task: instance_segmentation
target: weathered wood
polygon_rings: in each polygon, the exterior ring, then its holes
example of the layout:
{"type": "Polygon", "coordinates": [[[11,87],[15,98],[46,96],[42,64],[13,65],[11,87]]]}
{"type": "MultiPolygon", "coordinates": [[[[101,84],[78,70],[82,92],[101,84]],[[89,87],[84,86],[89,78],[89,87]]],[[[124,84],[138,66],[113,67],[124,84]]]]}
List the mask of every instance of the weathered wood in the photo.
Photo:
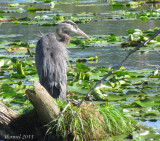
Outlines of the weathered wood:
{"type": "Polygon", "coordinates": [[[52,121],[53,120],[59,115],[60,111],[54,99],[50,95],[47,91],[40,83],[36,82],[34,82],[34,91],[30,90],[27,90],[26,93],[27,96],[30,101],[34,107],[37,112],[39,118],[42,124],[46,124],[52,121]]]}
{"type": "Polygon", "coordinates": [[[0,138],[3,138],[4,140],[5,136],[5,135],[14,134],[14,130],[11,129],[10,124],[11,123],[17,118],[19,117],[19,115],[11,109],[1,102],[0,103],[0,138]]]}
{"type": "Polygon", "coordinates": [[[11,123],[9,122],[13,122],[11,121],[18,117],[18,114],[9,108],[4,104],[1,102],[0,103],[0,124],[7,125],[11,123]]]}

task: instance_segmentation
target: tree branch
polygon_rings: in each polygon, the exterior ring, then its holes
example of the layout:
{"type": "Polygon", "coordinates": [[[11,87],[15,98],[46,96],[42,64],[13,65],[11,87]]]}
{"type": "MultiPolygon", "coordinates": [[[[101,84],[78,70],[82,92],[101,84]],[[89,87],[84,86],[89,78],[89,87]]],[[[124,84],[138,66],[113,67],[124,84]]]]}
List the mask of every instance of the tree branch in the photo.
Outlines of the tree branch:
{"type": "Polygon", "coordinates": [[[34,57],[33,56],[29,48],[29,41],[27,47],[28,54],[29,52],[30,57],[34,57]]]}
{"type": "Polygon", "coordinates": [[[154,35],[152,35],[149,39],[135,47],[134,49],[130,51],[126,57],[125,56],[124,60],[122,60],[118,66],[117,66],[111,71],[107,74],[100,80],[96,83],[94,87],[92,87],[89,91],[78,104],[77,107],[79,107],[83,102],[91,93],[96,87],[100,84],[107,78],[122,66],[133,53],[137,51],[137,50],[145,45],[153,39],[160,34],[160,29],[156,31],[154,35]]]}

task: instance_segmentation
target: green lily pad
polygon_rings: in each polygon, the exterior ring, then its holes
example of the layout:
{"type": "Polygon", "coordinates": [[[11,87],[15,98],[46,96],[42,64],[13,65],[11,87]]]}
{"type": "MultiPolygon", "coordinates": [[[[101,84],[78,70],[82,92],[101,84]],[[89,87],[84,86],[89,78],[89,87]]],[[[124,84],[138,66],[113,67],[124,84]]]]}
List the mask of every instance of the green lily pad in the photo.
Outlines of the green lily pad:
{"type": "Polygon", "coordinates": [[[85,71],[89,71],[90,69],[90,68],[82,64],[79,64],[79,63],[75,66],[79,69],[85,71]]]}
{"type": "Polygon", "coordinates": [[[27,10],[30,11],[36,11],[36,8],[34,7],[28,7],[27,10]]]}
{"type": "Polygon", "coordinates": [[[68,88],[69,90],[78,94],[85,94],[90,90],[88,89],[83,87],[83,85],[81,85],[74,83],[74,85],[72,86],[68,86],[68,88]]]}
{"type": "Polygon", "coordinates": [[[146,16],[142,16],[140,17],[141,21],[145,21],[144,22],[148,21],[148,17],[146,16]]]}

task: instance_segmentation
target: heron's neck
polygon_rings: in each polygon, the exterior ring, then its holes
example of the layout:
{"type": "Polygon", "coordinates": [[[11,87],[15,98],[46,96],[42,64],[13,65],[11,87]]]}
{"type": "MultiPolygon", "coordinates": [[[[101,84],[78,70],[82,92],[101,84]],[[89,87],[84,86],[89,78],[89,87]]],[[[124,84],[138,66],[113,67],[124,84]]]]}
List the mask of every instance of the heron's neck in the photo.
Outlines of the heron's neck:
{"type": "Polygon", "coordinates": [[[69,44],[70,40],[70,36],[67,34],[63,32],[61,28],[57,28],[56,33],[57,31],[58,36],[62,39],[60,39],[61,44],[62,42],[65,47],[69,44]]]}

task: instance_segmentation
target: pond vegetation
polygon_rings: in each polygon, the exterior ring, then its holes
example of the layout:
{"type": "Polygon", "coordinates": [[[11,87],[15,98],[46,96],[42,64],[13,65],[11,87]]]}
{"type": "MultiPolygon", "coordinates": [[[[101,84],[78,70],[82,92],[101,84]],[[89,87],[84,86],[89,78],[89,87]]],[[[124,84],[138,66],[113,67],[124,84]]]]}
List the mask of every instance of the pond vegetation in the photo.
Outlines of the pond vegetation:
{"type": "MultiPolygon", "coordinates": [[[[128,134],[138,128],[135,121],[129,117],[126,117],[123,113],[123,112],[113,106],[109,106],[104,104],[97,107],[92,105],[92,104],[83,103],[81,107],[79,109],[75,106],[70,106],[68,110],[58,118],[47,125],[48,129],[47,134],[51,133],[55,130],[56,130],[57,136],[63,136],[64,139],[81,140],[99,140],[107,137],[114,136],[122,134],[128,134]]],[[[64,102],[59,101],[59,106],[64,109],[64,102]]]]}
{"type": "MultiPolygon", "coordinates": [[[[64,133],[62,136],[70,135],[77,139],[82,139],[82,135],[86,140],[90,137],[97,138],[107,136],[106,140],[117,139],[112,135],[126,134],[117,137],[127,140],[147,140],[160,138],[160,90],[159,86],[160,82],[159,70],[159,60],[156,60],[158,64],[143,63],[149,68],[145,69],[133,69],[123,66],[98,87],[97,87],[89,98],[89,100],[93,100],[98,109],[94,109],[92,106],[85,103],[83,108],[77,108],[73,107],[68,109],[65,114],[65,118],[60,117],[58,120],[57,133],[64,133]],[[131,124],[128,117],[132,117],[138,121],[144,124],[148,122],[151,124],[157,123],[157,127],[151,128],[147,127],[149,124],[145,127],[138,127],[140,126],[132,127],[135,123],[131,124]],[[88,118],[85,113],[87,108],[91,114],[88,118]],[[81,132],[81,128],[86,126],[89,125],[83,132],[81,132]],[[72,117],[69,121],[63,119],[68,119],[68,117],[72,117]],[[79,121],[83,117],[85,122],[79,121]],[[67,134],[64,132],[68,127],[67,134]],[[78,112],[73,114],[72,110],[78,112]],[[140,130],[134,131],[136,127],[140,130]],[[106,114],[110,115],[105,119],[106,114]],[[108,127],[104,126],[105,123],[108,127]],[[91,128],[90,132],[87,131],[91,128]],[[94,132],[98,130],[100,132],[94,132]]],[[[111,48],[117,47],[126,52],[149,38],[159,28],[160,12],[160,7],[159,3],[152,4],[151,1],[126,1],[122,2],[106,1],[61,1],[37,0],[32,2],[20,3],[3,3],[0,9],[0,16],[1,28],[5,25],[14,28],[14,26],[21,25],[25,28],[36,25],[39,28],[48,28],[56,26],[59,23],[64,20],[71,20],[80,25],[83,24],[88,24],[93,21],[97,23],[109,21],[139,21],[145,24],[145,22],[149,21],[153,24],[150,29],[146,30],[140,29],[128,29],[125,35],[117,35],[114,33],[100,35],[98,34],[91,34],[90,37],[92,41],[85,40],[78,36],[72,38],[68,48],[70,50],[77,49],[77,51],[95,48],[103,49],[108,47],[111,48]],[[89,11],[81,11],[74,13],[75,9],[84,8],[87,7],[94,7],[89,11]],[[110,10],[98,11],[102,7],[102,6],[110,10]],[[66,6],[72,6],[72,8],[64,10],[66,6]],[[149,5],[154,5],[151,9],[146,7],[149,5]]],[[[31,41],[22,40],[24,35],[15,33],[7,34],[0,34],[0,88],[0,100],[14,110],[21,114],[28,108],[32,108],[31,104],[25,95],[25,89],[33,89],[33,81],[38,81],[38,77],[34,60],[36,41],[30,38],[31,41]]],[[[108,72],[112,70],[115,67],[112,63],[108,66],[96,66],[100,60],[96,52],[94,56],[90,55],[82,57],[77,56],[69,58],[70,64],[68,67],[68,97],[70,100],[75,99],[79,102],[85,94],[108,72]]],[[[159,54],[160,40],[160,36],[157,36],[154,40],[137,51],[139,55],[146,55],[155,52],[159,54]]],[[[47,132],[52,132],[52,123],[49,124],[50,130],[47,132]]],[[[65,105],[59,102],[59,106],[63,109],[65,105]]]]}

